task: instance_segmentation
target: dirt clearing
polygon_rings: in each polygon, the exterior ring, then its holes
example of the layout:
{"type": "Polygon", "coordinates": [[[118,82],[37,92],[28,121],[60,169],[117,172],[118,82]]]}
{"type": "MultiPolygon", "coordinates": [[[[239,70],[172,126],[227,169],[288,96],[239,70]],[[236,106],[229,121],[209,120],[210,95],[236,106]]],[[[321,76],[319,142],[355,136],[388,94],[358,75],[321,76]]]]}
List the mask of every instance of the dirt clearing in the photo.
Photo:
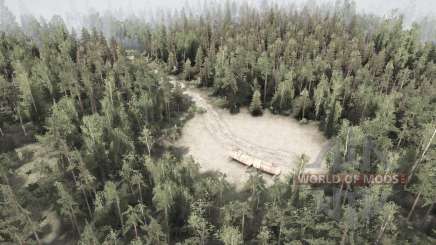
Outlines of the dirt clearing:
{"type": "MultiPolygon", "coordinates": [[[[177,146],[186,147],[188,151],[187,155],[192,156],[195,161],[199,163],[202,171],[218,171],[226,174],[228,180],[238,186],[248,180],[247,167],[229,158],[229,152],[234,149],[239,149],[257,158],[273,163],[281,169],[281,176],[286,176],[295,166],[298,156],[305,153],[309,158],[309,163],[313,163],[328,141],[318,129],[316,124],[312,123],[303,125],[293,118],[278,115],[274,115],[267,111],[260,117],[254,117],[249,114],[246,109],[242,109],[240,113],[232,115],[226,110],[215,107],[210,102],[205,92],[194,88],[186,88],[185,93],[192,97],[197,107],[203,108],[206,112],[202,114],[198,114],[184,126],[181,139],[177,142],[177,146]]],[[[265,174],[266,180],[270,182],[272,178],[265,174]]]]}

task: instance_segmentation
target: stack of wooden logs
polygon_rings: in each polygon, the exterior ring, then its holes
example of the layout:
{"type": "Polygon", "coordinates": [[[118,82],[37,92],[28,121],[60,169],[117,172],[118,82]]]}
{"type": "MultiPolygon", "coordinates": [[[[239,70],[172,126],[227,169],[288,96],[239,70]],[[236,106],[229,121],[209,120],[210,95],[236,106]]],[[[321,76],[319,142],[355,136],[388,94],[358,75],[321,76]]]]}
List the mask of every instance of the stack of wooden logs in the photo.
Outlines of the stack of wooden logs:
{"type": "Polygon", "coordinates": [[[231,158],[247,166],[251,167],[251,166],[264,172],[273,175],[280,175],[281,171],[278,167],[274,166],[274,164],[256,158],[245,153],[240,150],[234,150],[230,152],[230,154],[231,158]]]}

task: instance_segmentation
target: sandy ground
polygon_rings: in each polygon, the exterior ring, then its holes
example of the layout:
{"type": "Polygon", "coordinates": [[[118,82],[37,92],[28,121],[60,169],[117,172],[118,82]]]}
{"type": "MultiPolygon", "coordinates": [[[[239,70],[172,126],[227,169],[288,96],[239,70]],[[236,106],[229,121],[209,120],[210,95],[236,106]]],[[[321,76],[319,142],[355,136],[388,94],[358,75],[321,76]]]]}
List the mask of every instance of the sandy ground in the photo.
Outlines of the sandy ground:
{"type": "Polygon", "coordinates": [[[20,159],[26,161],[25,163],[16,170],[16,174],[24,180],[23,187],[27,187],[28,185],[36,183],[38,180],[44,176],[44,169],[48,168],[52,169],[57,168],[57,163],[56,156],[52,153],[48,152],[44,147],[39,144],[35,143],[36,144],[30,144],[17,149],[15,149],[20,159]],[[25,159],[28,158],[27,154],[31,154],[30,159],[25,159]]]}
{"type": "MultiPolygon", "coordinates": [[[[186,124],[183,130],[181,139],[177,142],[178,146],[187,147],[187,156],[192,156],[200,165],[202,171],[219,171],[226,174],[228,181],[239,186],[248,179],[247,167],[234,161],[229,158],[229,150],[239,149],[255,157],[272,163],[282,170],[281,176],[285,176],[292,171],[296,164],[298,156],[305,153],[309,158],[309,163],[313,163],[322,152],[328,142],[318,129],[316,123],[302,124],[292,118],[278,115],[274,115],[267,111],[260,117],[254,117],[249,114],[246,109],[242,109],[240,113],[233,115],[226,110],[215,107],[211,103],[205,92],[195,88],[185,87],[185,93],[192,97],[197,107],[203,108],[206,112],[202,114],[198,114],[186,124]]],[[[272,178],[265,174],[266,182],[271,182],[272,178]]]]}

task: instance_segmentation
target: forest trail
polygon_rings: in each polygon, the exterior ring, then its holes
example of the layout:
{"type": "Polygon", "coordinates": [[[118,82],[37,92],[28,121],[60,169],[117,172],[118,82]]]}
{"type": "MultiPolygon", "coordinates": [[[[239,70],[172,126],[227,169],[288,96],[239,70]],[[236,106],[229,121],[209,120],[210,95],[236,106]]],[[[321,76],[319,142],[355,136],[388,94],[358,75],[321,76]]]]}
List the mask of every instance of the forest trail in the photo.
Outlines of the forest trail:
{"type": "MultiPolygon", "coordinates": [[[[230,182],[236,183],[242,181],[246,176],[246,167],[231,160],[228,154],[233,150],[238,149],[256,158],[272,163],[281,170],[284,176],[294,168],[298,157],[303,153],[309,156],[311,164],[316,159],[317,155],[321,152],[323,147],[327,142],[317,130],[313,125],[301,125],[293,119],[268,113],[261,117],[253,117],[243,109],[238,115],[232,115],[226,111],[216,107],[209,100],[204,92],[198,89],[187,86],[184,83],[173,78],[170,78],[173,85],[177,84],[181,86],[185,95],[191,97],[196,106],[204,110],[206,112],[197,115],[189,121],[183,130],[182,137],[178,144],[189,148],[189,153],[200,165],[203,170],[216,170],[226,174],[230,182]],[[280,138],[283,127],[291,127],[295,130],[302,130],[303,136],[306,131],[310,131],[309,134],[316,134],[316,137],[308,137],[302,141],[306,142],[306,148],[316,148],[314,149],[304,149],[292,147],[293,138],[280,142],[274,142],[274,138],[280,138]],[[240,131],[251,132],[250,127],[255,131],[253,137],[240,131]],[[257,123],[265,128],[257,130],[256,125],[250,126],[257,123]],[[281,119],[288,120],[294,122],[290,124],[281,119]],[[267,139],[272,138],[273,142],[267,139]]],[[[285,133],[282,138],[290,135],[285,133]]]]}

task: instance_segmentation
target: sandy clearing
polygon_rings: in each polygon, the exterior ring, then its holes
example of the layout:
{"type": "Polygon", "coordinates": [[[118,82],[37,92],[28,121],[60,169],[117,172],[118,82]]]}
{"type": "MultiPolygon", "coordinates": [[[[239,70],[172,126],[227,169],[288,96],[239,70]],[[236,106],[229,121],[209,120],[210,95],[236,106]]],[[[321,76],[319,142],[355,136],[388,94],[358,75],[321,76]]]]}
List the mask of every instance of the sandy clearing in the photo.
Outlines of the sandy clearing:
{"type": "MultiPolygon", "coordinates": [[[[203,108],[206,112],[202,114],[198,114],[184,126],[181,139],[177,142],[177,146],[187,147],[187,156],[192,156],[195,161],[199,163],[202,171],[219,171],[226,174],[228,180],[239,186],[248,180],[247,167],[230,159],[228,153],[233,149],[239,149],[257,158],[274,163],[282,172],[281,176],[286,176],[295,166],[296,158],[303,153],[309,157],[309,163],[313,163],[328,142],[318,129],[316,123],[302,124],[292,118],[278,115],[274,115],[267,111],[260,117],[253,117],[243,108],[240,113],[233,115],[226,110],[218,108],[212,105],[206,93],[198,89],[188,87],[184,93],[191,96],[197,107],[203,108]]],[[[265,175],[267,181],[271,183],[272,177],[265,175]]]]}
{"type": "Polygon", "coordinates": [[[27,187],[31,184],[37,183],[38,180],[45,176],[44,168],[48,168],[53,169],[57,167],[57,159],[54,154],[49,152],[41,145],[37,143],[33,143],[22,147],[16,150],[17,153],[20,159],[24,159],[26,154],[33,154],[31,158],[25,163],[16,170],[16,175],[24,179],[23,187],[27,187]]]}
{"type": "MultiPolygon", "coordinates": [[[[32,184],[37,183],[42,178],[47,177],[46,168],[50,168],[53,172],[57,166],[57,158],[55,153],[49,151],[42,145],[38,143],[29,144],[17,149],[16,150],[19,160],[26,162],[15,171],[16,175],[23,179],[23,183],[21,188],[25,188],[32,184]]],[[[48,230],[40,237],[42,244],[53,244],[54,242],[59,236],[61,232],[61,219],[57,213],[53,210],[52,206],[43,209],[39,216],[43,217],[41,222],[39,225],[42,230],[48,230]]]]}

